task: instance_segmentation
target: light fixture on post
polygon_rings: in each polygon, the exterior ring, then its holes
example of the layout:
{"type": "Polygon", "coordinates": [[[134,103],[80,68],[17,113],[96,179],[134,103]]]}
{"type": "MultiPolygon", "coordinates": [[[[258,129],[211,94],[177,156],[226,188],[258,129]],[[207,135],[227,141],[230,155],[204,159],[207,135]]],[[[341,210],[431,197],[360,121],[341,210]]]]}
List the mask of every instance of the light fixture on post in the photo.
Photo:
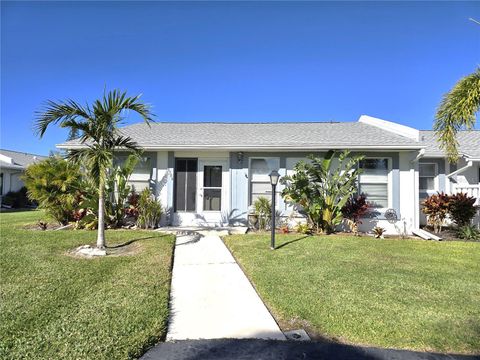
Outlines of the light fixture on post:
{"type": "Polygon", "coordinates": [[[271,212],[271,249],[274,250],[275,248],[275,210],[276,190],[276,186],[280,177],[280,175],[277,170],[272,170],[270,174],[269,175],[272,188],[271,212]]]}

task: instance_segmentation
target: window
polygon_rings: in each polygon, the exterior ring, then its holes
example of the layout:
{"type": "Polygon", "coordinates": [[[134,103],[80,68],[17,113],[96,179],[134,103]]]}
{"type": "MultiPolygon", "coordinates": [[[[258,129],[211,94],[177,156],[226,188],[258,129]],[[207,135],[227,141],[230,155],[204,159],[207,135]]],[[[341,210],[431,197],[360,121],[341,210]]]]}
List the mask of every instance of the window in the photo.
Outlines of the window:
{"type": "Polygon", "coordinates": [[[374,208],[388,208],[388,184],[389,162],[386,158],[368,158],[360,161],[359,166],[363,171],[359,178],[359,194],[365,194],[368,203],[374,208]]]}
{"type": "Polygon", "coordinates": [[[436,164],[432,163],[419,163],[419,189],[426,191],[435,191],[435,180],[437,173],[437,168],[436,164]]]}
{"type": "Polygon", "coordinates": [[[3,195],[3,184],[4,174],[2,173],[0,173],[0,195],[3,195]]]}
{"type": "Polygon", "coordinates": [[[183,159],[177,158],[175,161],[174,186],[175,199],[174,206],[175,211],[188,211],[192,212],[196,210],[196,203],[197,159],[183,159]]]}
{"type": "MultiPolygon", "coordinates": [[[[280,166],[280,162],[279,158],[251,158],[250,163],[250,204],[253,204],[257,198],[261,196],[271,198],[271,191],[272,187],[270,183],[269,173],[273,170],[278,170],[280,166]]],[[[277,192],[277,198],[279,193],[277,192]]],[[[277,185],[277,190],[279,187],[277,185]]]]}

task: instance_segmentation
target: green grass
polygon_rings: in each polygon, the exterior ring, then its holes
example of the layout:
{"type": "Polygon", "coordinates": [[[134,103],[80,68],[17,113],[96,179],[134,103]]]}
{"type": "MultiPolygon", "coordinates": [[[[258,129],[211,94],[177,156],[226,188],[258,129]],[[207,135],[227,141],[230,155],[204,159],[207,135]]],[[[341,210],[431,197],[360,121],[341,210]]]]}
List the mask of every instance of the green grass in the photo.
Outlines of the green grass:
{"type": "Polygon", "coordinates": [[[430,351],[464,353],[480,353],[480,243],[454,242],[430,242],[418,240],[376,239],[368,238],[332,236],[303,238],[299,235],[279,235],[276,245],[286,245],[274,251],[269,250],[269,235],[239,235],[226,237],[225,242],[254,284],[260,294],[283,328],[305,327],[316,335],[348,343],[430,351]]]}
{"type": "Polygon", "coordinates": [[[94,244],[96,234],[92,231],[36,231],[22,229],[26,223],[35,223],[43,214],[38,211],[0,213],[0,359],[19,359],[124,359],[138,357],[150,346],[159,341],[166,333],[173,237],[143,231],[106,231],[107,245],[121,244],[134,239],[141,239],[131,245],[137,250],[136,254],[125,256],[113,256],[100,259],[80,259],[65,255],[67,251],[83,244],[94,244]]]}

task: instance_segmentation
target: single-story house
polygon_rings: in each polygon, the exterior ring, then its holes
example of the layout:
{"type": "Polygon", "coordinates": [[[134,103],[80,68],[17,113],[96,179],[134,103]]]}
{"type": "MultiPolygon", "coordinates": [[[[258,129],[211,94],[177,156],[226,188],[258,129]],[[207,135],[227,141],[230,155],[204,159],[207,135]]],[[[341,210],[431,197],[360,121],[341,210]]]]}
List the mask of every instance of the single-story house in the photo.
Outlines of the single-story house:
{"type": "MultiPolygon", "coordinates": [[[[258,196],[272,197],[268,174],[275,169],[282,175],[291,173],[296,163],[311,154],[321,155],[331,149],[340,150],[347,149],[354,153],[364,154],[367,158],[360,165],[364,170],[358,181],[359,192],[365,193],[369,202],[375,209],[376,216],[365,220],[362,225],[364,231],[377,225],[386,228],[389,233],[410,232],[420,226],[423,219],[420,212],[420,202],[427,195],[441,190],[449,193],[463,191],[480,199],[480,131],[461,131],[458,138],[460,145],[461,159],[458,164],[450,164],[438,146],[432,131],[422,131],[396,123],[363,115],[355,122],[233,123],[154,123],[150,126],[142,123],[123,127],[120,132],[136,141],[145,151],[142,161],[130,179],[137,191],[149,185],[167,211],[166,223],[178,226],[207,225],[211,226],[246,223],[249,209],[258,196]]],[[[282,185],[277,187],[276,199],[277,209],[286,217],[292,214],[293,208],[284,202],[280,195],[282,185]]],[[[72,140],[57,146],[62,149],[74,149],[84,145],[77,140],[72,140]]]]}
{"type": "Polygon", "coordinates": [[[0,149],[0,204],[1,202],[1,197],[11,191],[13,192],[18,191],[24,186],[23,182],[20,177],[24,172],[28,165],[46,158],[46,156],[38,155],[10,150],[0,149]]]}

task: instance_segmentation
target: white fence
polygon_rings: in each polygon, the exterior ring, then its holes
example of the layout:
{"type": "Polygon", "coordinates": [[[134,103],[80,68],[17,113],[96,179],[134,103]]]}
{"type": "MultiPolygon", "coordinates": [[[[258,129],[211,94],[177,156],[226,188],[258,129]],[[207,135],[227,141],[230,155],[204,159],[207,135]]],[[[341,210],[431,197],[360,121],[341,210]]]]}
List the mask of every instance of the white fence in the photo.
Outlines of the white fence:
{"type": "Polygon", "coordinates": [[[480,185],[467,185],[455,184],[453,190],[454,193],[459,193],[461,192],[476,198],[476,205],[480,205],[480,185]]]}

